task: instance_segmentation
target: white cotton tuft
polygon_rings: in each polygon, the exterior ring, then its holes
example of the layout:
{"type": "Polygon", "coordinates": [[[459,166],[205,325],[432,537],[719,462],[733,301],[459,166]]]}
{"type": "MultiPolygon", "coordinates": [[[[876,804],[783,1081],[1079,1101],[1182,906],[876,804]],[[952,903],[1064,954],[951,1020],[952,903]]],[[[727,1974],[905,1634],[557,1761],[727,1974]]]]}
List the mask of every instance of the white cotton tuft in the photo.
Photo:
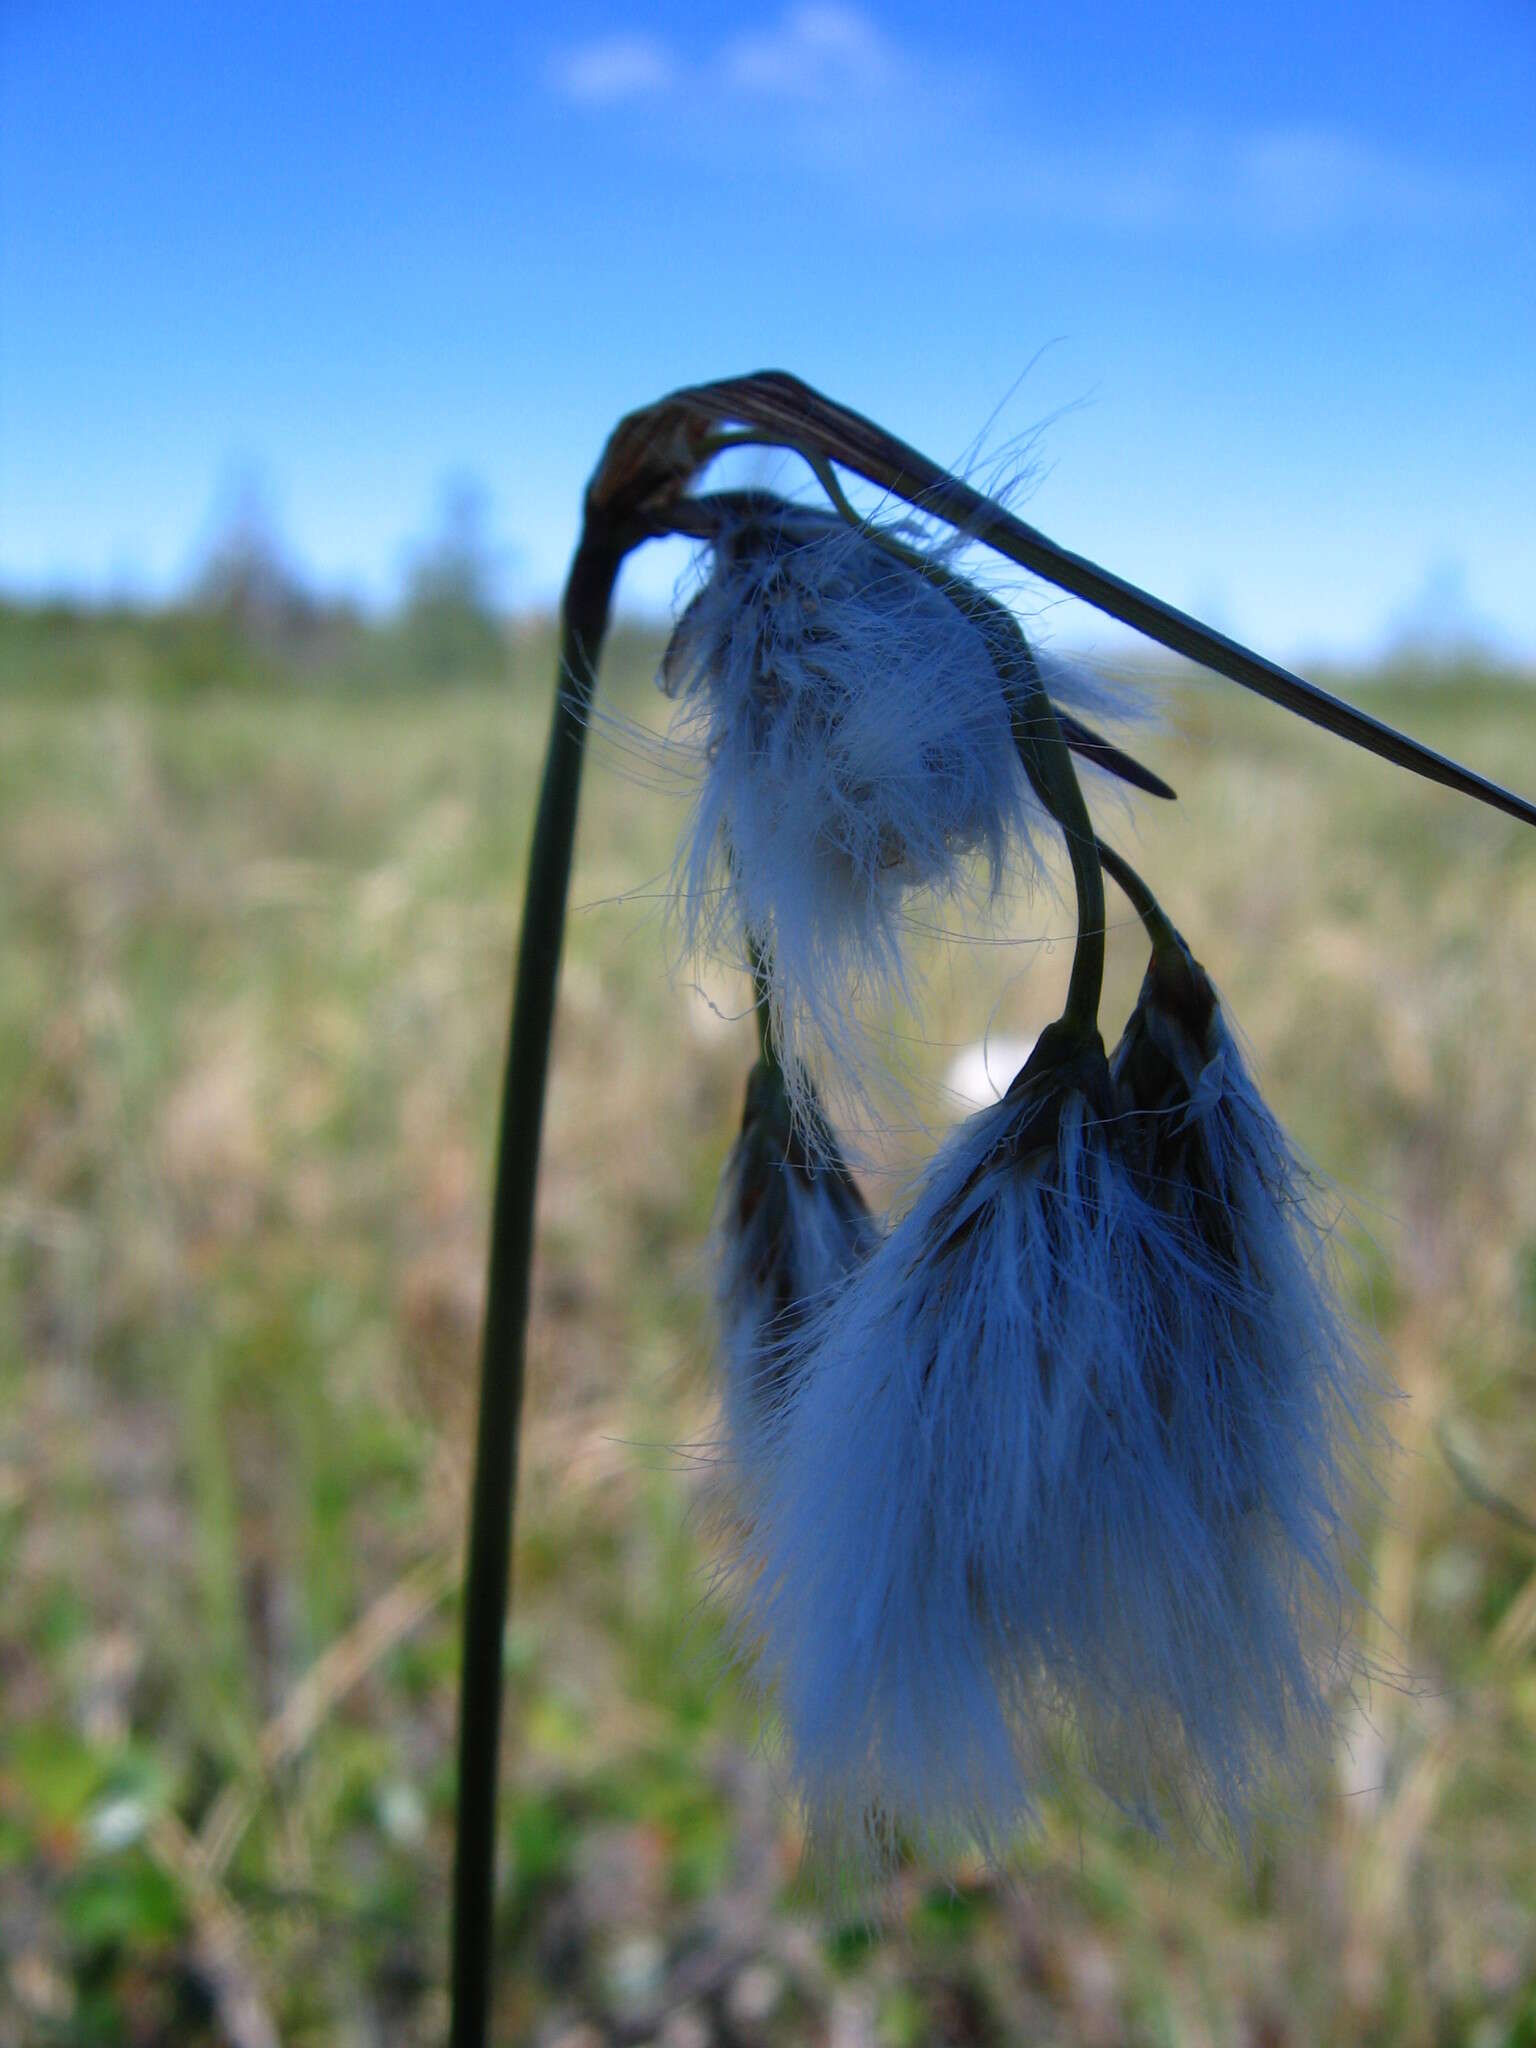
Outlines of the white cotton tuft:
{"type": "Polygon", "coordinates": [[[1057,1773],[1064,1742],[1110,1799],[1146,1824],[1219,1817],[1244,1834],[1276,1766],[1293,1765],[1329,1720],[1323,1688],[1340,1639],[1346,1451],[1358,1382],[1347,1328],[1292,1216],[1251,1210],[1234,1182],[1230,1227],[1264,1243],[1236,1267],[1217,1254],[1222,1226],[1194,1233],[1125,1150],[1102,1047],[1061,1058],[1057,1041],[998,1104],[971,1118],[941,1150],[907,1214],[798,1334],[795,1393],[768,1458],[739,1564],[739,1639],[774,1698],[813,1834],[834,1852],[885,1857],[913,1836],[945,1844],[967,1836],[997,1856],[1057,1773]]]}
{"type": "MultiPolygon", "coordinates": [[[[662,686],[683,704],[679,732],[695,746],[701,780],[676,874],[688,946],[758,957],[767,977],[772,1032],[788,1075],[796,1115],[810,1140],[818,1136],[803,1086],[819,1050],[829,1054],[833,1085],[865,1105],[874,1049],[860,1009],[910,997],[904,912],[913,891],[993,900],[1012,865],[1034,876],[1041,819],[1013,745],[1009,706],[982,631],[951,599],[864,534],[833,517],[788,505],[736,517],[715,536],[708,578],[679,623],[663,664],[662,686]]],[[[1072,700],[1076,673],[1057,664],[1051,678],[1072,700]]],[[[1103,692],[1084,682],[1080,694],[1098,710],[1103,692]]]]}
{"type": "MultiPolygon", "coordinates": [[[[1267,1746],[1283,1757],[1292,1729],[1327,1729],[1330,1714],[1321,1681],[1344,1671],[1349,1565],[1359,1562],[1351,1533],[1351,1507],[1369,1484],[1365,1452],[1387,1447],[1377,1415],[1385,1390],[1367,1363],[1362,1337],[1341,1299],[1335,1226],[1320,1178],[1303,1163],[1259,1093],[1207,976],[1180,944],[1180,954],[1154,958],[1111,1065],[1121,1148],[1161,1223],[1148,1240],[1150,1286],[1159,1303],[1158,1343],[1165,1428],[1192,1497],[1207,1517],[1242,1534],[1231,1553],[1247,1636],[1267,1654],[1267,1683],[1237,1659],[1209,1698],[1210,1721],[1194,1725],[1195,1741],[1214,1750],[1222,1722],[1273,1723],[1267,1746]]],[[[1230,1774],[1247,1781],[1254,1760],[1229,1745],[1230,1774]]]]}

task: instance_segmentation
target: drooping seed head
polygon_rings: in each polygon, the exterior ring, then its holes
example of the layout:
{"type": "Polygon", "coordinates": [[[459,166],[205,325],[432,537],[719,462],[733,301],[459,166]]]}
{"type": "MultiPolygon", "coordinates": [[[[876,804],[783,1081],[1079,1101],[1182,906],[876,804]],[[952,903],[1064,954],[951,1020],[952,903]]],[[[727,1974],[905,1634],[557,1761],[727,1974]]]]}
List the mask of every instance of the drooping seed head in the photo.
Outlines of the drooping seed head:
{"type": "MultiPolygon", "coordinates": [[[[864,1105],[875,1053],[863,1012],[909,997],[908,912],[913,892],[991,902],[1012,867],[1034,878],[1042,817],[1016,754],[1008,700],[987,634],[955,600],[866,534],[824,514],[784,505],[723,521],[711,547],[709,576],[677,626],[662,667],[662,687],[682,704],[682,727],[699,760],[699,788],[677,872],[686,941],[693,947],[754,955],[764,963],[773,1030],[799,1121],[816,1138],[803,1085],[820,1053],[835,1089],[864,1105]]],[[[1072,701],[1072,671],[1052,667],[1052,684],[1072,701]]],[[[1079,694],[1102,713],[1103,692],[1084,686],[1079,694]]]]}
{"type": "Polygon", "coordinates": [[[741,1639],[778,1704],[789,1759],[817,1833],[837,1848],[884,1855],[903,1834],[975,1838],[997,1853],[1056,1776],[1064,1744],[1105,1795],[1146,1824],[1217,1819],[1244,1834],[1282,1772],[1328,1724],[1326,1687],[1339,1642],[1350,1449],[1362,1382],[1349,1329],[1286,1202],[1250,1099],[1217,1076],[1167,1082],[1179,1099],[1150,1110],[1123,1095],[1135,1060],[1122,1045],[1112,1073],[1096,1043],[1064,1056],[1049,1040],[1002,1102],[970,1119],[939,1152],[902,1220],[795,1335],[797,1391],[768,1459],[741,1557],[741,1639]],[[1223,1128],[1192,1196],[1159,1185],[1140,1118],[1190,1116],[1223,1128]]]}

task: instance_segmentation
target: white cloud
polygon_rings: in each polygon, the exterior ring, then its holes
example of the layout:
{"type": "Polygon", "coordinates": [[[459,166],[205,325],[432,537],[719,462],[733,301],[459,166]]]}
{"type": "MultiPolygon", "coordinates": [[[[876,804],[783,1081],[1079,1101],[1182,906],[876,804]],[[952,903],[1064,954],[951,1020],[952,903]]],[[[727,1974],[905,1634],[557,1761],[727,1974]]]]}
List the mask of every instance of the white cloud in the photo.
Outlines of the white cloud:
{"type": "Polygon", "coordinates": [[[835,4],[792,5],[771,25],[735,35],[699,58],[685,59],[656,36],[616,34],[573,45],[558,53],[549,68],[549,81],[558,96],[584,106],[607,106],[624,100],[661,99],[700,107],[731,102],[737,109],[826,104],[846,111],[851,103],[888,95],[901,83],[906,67],[900,52],[869,17],[854,8],[835,4]]]}
{"type": "Polygon", "coordinates": [[[575,46],[560,54],[551,67],[551,82],[559,96],[584,106],[601,107],[624,101],[667,95],[677,81],[679,71],[672,53],[658,39],[639,35],[613,35],[575,46]]]}
{"type": "Polygon", "coordinates": [[[1080,140],[1070,151],[1041,144],[1024,160],[1017,149],[998,141],[993,158],[1021,213],[1063,224],[1146,233],[1200,232],[1213,229],[1269,237],[1308,237],[1352,229],[1432,228],[1485,220],[1499,211],[1499,194],[1492,184],[1445,166],[1416,162],[1349,132],[1322,128],[1259,129],[1245,133],[1187,126],[1158,128],[1100,143],[1080,140]]]}
{"type": "Polygon", "coordinates": [[[899,44],[865,12],[834,0],[804,0],[765,24],[688,55],[652,36],[618,34],[571,46],[556,58],[548,77],[560,97],[591,110],[631,103],[665,128],[665,146],[715,163],[757,161],[834,180],[852,194],[873,171],[881,204],[903,176],[912,211],[930,220],[976,217],[1145,234],[1216,230],[1263,236],[1313,236],[1354,228],[1433,228],[1489,218],[1501,207],[1497,187],[1452,168],[1414,160],[1342,129],[1300,126],[1239,131],[1164,124],[1097,138],[1039,120],[1025,138],[999,81],[982,67],[899,44]]]}
{"type": "Polygon", "coordinates": [[[725,84],[748,94],[791,99],[822,99],[851,92],[864,95],[885,90],[895,83],[901,69],[899,54],[874,24],[857,10],[833,5],[792,7],[775,27],[735,38],[725,46],[719,61],[725,84]]]}
{"type": "Polygon", "coordinates": [[[1292,128],[1262,131],[1245,139],[1233,153],[1237,200],[1268,225],[1289,232],[1303,232],[1356,223],[1418,225],[1457,220],[1485,211],[1493,196],[1476,181],[1438,167],[1415,163],[1346,133],[1324,129],[1292,128]]]}

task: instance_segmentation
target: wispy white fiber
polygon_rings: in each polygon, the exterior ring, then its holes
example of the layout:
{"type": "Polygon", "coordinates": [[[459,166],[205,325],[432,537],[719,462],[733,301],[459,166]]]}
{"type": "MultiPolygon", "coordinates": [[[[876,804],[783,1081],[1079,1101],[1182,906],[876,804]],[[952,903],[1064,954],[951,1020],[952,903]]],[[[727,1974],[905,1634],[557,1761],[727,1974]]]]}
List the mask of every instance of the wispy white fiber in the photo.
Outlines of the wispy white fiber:
{"type": "Polygon", "coordinates": [[[1297,1721],[1325,1726],[1328,1714],[1315,1677],[1326,1650],[1341,1655],[1351,1544],[1348,1508],[1366,1480],[1362,1449],[1384,1441],[1376,1415],[1383,1389],[1365,1359],[1361,1336],[1340,1298],[1335,1209],[1319,1176],[1302,1161],[1260,1094],[1209,979],[1180,943],[1180,955],[1154,959],[1111,1065],[1122,1149],[1162,1221],[1149,1278],[1162,1301],[1168,1426],[1203,1502],[1244,1528],[1252,1614],[1264,1623],[1276,1694],[1297,1721]]]}
{"type": "Polygon", "coordinates": [[[796,1334],[794,1402],[784,1410],[744,1542],[737,1589],[741,1642],[773,1695],[814,1834],[835,1851],[888,1855],[906,1838],[972,1838],[996,1855],[1057,1771],[1064,1744],[1120,1807],[1153,1827],[1174,1813],[1246,1829],[1275,1767],[1295,1762],[1327,1721],[1324,1688],[1339,1634],[1347,1445],[1361,1380],[1316,1231],[1266,1112],[1224,1066],[1182,1129],[1212,1160],[1209,1184],[1140,1120],[1169,1113],[1117,1098],[1101,1048],[1051,1066],[1039,1054],[1003,1101],[971,1118],[940,1151],[904,1217],[796,1334]]]}
{"type": "MultiPolygon", "coordinates": [[[[832,1087],[862,1104],[875,1057],[864,1011],[910,995],[903,910],[912,892],[995,899],[1010,868],[1034,875],[1041,818],[1016,755],[1008,706],[982,631],[924,577],[833,516],[790,506],[735,518],[714,539],[709,576],[679,623],[664,663],[662,686],[681,702],[680,734],[695,747],[701,779],[677,870],[685,936],[690,946],[740,957],[752,946],[768,972],[772,1031],[788,1074],[797,1117],[813,1136],[801,1080],[823,1052],[832,1087]]],[[[1072,695],[1073,672],[1057,667],[1052,680],[1072,695]]]]}

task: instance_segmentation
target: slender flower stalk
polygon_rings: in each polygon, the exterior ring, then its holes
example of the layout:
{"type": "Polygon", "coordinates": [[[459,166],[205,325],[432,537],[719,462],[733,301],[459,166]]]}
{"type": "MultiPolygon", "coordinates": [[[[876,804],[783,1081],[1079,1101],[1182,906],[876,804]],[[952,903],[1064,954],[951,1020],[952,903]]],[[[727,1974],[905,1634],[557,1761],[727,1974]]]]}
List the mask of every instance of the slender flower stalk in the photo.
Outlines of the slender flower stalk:
{"type": "Polygon", "coordinates": [[[586,719],[614,583],[625,550],[622,537],[595,521],[574,558],[564,601],[560,679],[532,846],[507,1057],[492,1225],[465,1588],[460,1700],[451,1973],[451,2048],[481,2048],[488,2024],[503,1636],[508,1592],[539,1143],[586,719]]]}

